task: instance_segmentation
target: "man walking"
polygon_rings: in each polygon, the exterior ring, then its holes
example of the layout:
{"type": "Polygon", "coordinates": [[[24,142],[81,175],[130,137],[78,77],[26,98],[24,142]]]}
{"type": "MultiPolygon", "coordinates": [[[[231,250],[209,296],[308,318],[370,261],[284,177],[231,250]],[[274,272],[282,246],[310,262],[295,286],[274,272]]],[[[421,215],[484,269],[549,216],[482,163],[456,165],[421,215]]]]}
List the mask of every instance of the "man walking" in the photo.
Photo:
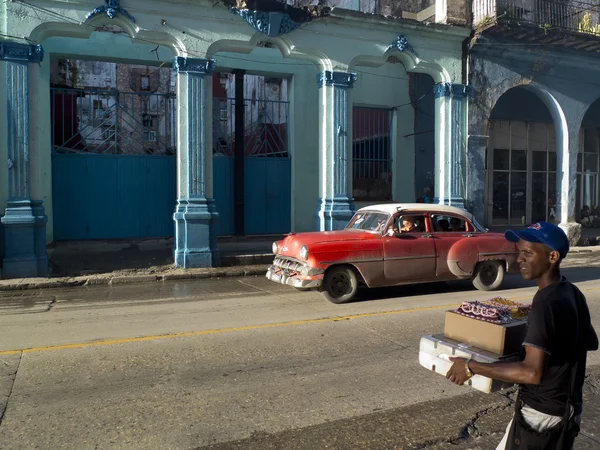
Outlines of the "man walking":
{"type": "Polygon", "coordinates": [[[584,295],[560,274],[560,263],[570,250],[567,236],[558,226],[545,222],[540,222],[524,230],[518,231],[506,231],[505,238],[516,243],[519,252],[518,261],[524,280],[536,280],[538,287],[528,319],[528,328],[519,362],[486,364],[462,358],[452,358],[453,364],[446,377],[460,386],[475,374],[511,383],[519,383],[519,389],[515,413],[497,450],[525,448],[550,449],[571,449],[579,430],[582,408],[582,388],[585,375],[587,351],[598,350],[598,338],[590,320],[590,315],[584,295]]]}

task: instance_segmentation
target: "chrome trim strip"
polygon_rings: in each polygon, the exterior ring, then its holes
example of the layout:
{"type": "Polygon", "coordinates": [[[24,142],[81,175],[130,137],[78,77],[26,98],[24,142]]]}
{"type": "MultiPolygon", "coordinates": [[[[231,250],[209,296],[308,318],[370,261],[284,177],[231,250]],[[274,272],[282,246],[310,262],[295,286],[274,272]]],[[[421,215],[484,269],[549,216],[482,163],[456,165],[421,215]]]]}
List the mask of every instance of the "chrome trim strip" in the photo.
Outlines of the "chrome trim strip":
{"type": "Polygon", "coordinates": [[[346,264],[365,263],[378,262],[398,260],[424,259],[435,258],[439,255],[419,255],[417,256],[394,257],[392,258],[370,259],[362,260],[355,260],[323,261],[319,264],[346,264]]]}
{"type": "Polygon", "coordinates": [[[385,261],[400,260],[423,259],[437,258],[437,255],[419,255],[417,256],[408,256],[402,257],[386,258],[384,259],[385,261]]]}
{"type": "Polygon", "coordinates": [[[377,262],[382,262],[384,258],[378,258],[380,259],[375,259],[355,260],[348,260],[328,261],[323,261],[319,263],[321,264],[344,264],[364,263],[377,262]]]}

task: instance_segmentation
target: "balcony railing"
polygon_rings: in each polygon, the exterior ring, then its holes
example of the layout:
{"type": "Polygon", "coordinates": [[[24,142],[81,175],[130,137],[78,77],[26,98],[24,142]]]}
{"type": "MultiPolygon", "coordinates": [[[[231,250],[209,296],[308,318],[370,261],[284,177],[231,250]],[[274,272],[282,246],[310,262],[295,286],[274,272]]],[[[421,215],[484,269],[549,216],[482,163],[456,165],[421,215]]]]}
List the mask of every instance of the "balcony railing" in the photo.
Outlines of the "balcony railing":
{"type": "Polygon", "coordinates": [[[600,36],[600,5],[579,2],[575,1],[567,2],[562,2],[550,0],[473,0],[474,25],[479,26],[491,23],[495,20],[499,22],[514,22],[525,24],[535,25],[546,31],[555,30],[565,30],[600,36]]]}

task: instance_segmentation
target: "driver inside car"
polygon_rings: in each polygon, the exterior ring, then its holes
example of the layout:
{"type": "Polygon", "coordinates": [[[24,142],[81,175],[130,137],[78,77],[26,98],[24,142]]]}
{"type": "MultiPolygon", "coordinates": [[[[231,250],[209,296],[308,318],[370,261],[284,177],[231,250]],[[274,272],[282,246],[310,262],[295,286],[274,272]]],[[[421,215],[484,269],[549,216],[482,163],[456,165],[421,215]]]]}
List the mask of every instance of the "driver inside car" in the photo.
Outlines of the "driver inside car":
{"type": "Polygon", "coordinates": [[[403,232],[420,232],[422,231],[420,227],[418,225],[414,216],[406,216],[402,218],[402,220],[403,226],[401,230],[403,232]]]}

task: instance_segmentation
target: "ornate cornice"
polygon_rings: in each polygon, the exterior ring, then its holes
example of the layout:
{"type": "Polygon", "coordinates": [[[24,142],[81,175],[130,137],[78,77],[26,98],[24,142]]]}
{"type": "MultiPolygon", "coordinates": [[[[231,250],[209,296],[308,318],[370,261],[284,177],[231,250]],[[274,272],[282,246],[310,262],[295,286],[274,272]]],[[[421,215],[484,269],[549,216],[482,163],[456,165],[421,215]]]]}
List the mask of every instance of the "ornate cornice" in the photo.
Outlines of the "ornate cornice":
{"type": "Polygon", "coordinates": [[[126,10],[120,6],[120,0],[105,0],[105,6],[101,6],[96,8],[90,13],[87,15],[86,20],[88,20],[98,15],[105,13],[110,19],[114,19],[118,13],[128,18],[131,22],[136,23],[135,18],[126,10]]]}
{"type": "Polygon", "coordinates": [[[0,60],[20,62],[25,62],[38,63],[42,61],[44,52],[41,45],[23,44],[14,42],[4,41],[0,43],[0,60]]]}
{"type": "Polygon", "coordinates": [[[198,73],[208,75],[212,74],[216,65],[216,61],[213,59],[200,59],[180,57],[176,57],[173,64],[173,68],[176,73],[198,73]]]}
{"type": "Polygon", "coordinates": [[[468,145],[470,148],[487,146],[488,142],[489,136],[477,135],[469,135],[468,138],[468,145]]]}
{"type": "Polygon", "coordinates": [[[387,47],[385,51],[386,53],[394,49],[402,52],[406,51],[410,53],[415,56],[417,56],[416,52],[410,44],[405,36],[401,34],[399,34],[394,42],[393,42],[387,47]]]}
{"type": "Polygon", "coordinates": [[[291,17],[287,14],[279,12],[267,12],[244,9],[239,9],[232,6],[231,12],[238,15],[247,22],[247,23],[258,31],[270,37],[277,37],[291,32],[298,28],[300,24],[291,19],[291,17]]]}
{"type": "Polygon", "coordinates": [[[325,71],[318,74],[317,79],[318,85],[319,87],[328,86],[335,86],[347,88],[352,88],[357,78],[357,74],[355,73],[342,72],[330,71],[325,71]]]}
{"type": "Polygon", "coordinates": [[[469,85],[457,84],[453,84],[445,82],[436,84],[433,87],[434,98],[447,97],[453,97],[464,98],[468,95],[469,89],[469,85]]]}
{"type": "Polygon", "coordinates": [[[468,85],[460,84],[452,84],[451,87],[452,96],[455,97],[459,97],[463,98],[468,96],[469,91],[469,87],[468,85]]]}

